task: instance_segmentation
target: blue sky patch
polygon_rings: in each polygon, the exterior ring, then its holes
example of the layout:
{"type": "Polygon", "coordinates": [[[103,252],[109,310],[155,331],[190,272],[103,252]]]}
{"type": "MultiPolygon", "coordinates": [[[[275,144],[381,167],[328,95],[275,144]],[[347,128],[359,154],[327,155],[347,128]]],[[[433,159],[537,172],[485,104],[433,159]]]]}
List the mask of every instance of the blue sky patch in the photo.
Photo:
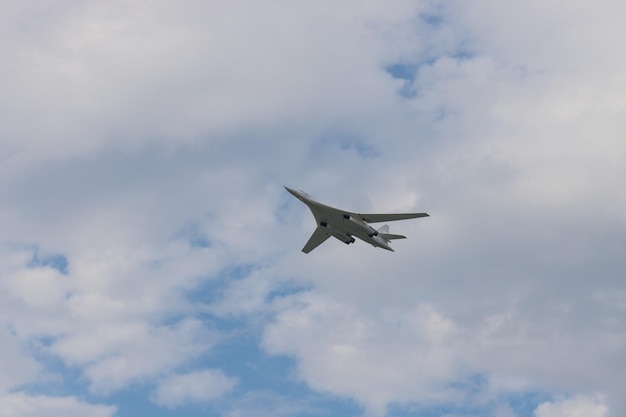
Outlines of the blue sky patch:
{"type": "Polygon", "coordinates": [[[403,80],[403,85],[396,91],[400,96],[406,98],[414,98],[417,94],[414,87],[414,82],[419,66],[415,64],[395,64],[385,68],[386,72],[391,75],[394,79],[403,80]]]}
{"type": "Polygon", "coordinates": [[[434,28],[436,29],[440,28],[443,24],[444,23],[444,19],[442,15],[438,14],[434,14],[422,13],[424,14],[420,14],[420,19],[429,26],[434,28]]]}
{"type": "Polygon", "coordinates": [[[461,49],[452,55],[452,57],[459,61],[462,61],[469,60],[473,59],[476,55],[475,53],[468,49],[461,49]]]}
{"type": "Polygon", "coordinates": [[[513,393],[501,396],[500,399],[503,403],[506,403],[517,413],[518,417],[536,417],[534,412],[539,405],[544,402],[553,399],[549,394],[536,391],[531,391],[529,392],[525,392],[513,393]]]}
{"type": "Polygon", "coordinates": [[[68,260],[64,255],[60,254],[48,254],[42,253],[38,250],[35,250],[32,258],[28,265],[28,266],[32,268],[41,267],[49,267],[54,269],[64,275],[67,275],[68,271],[69,264],[68,260]]]}
{"type": "Polygon", "coordinates": [[[387,67],[385,69],[393,78],[398,79],[404,80],[409,82],[413,81],[415,77],[417,72],[418,66],[414,64],[395,64],[387,67]]]}
{"type": "MultiPolygon", "coordinates": [[[[330,152],[334,152],[337,150],[347,153],[353,153],[366,160],[374,159],[380,156],[380,150],[357,135],[341,133],[324,135],[313,144],[313,151],[316,157],[323,158],[327,156],[330,152]]],[[[339,156],[336,153],[332,155],[334,159],[339,156]]]]}
{"type": "Polygon", "coordinates": [[[184,225],[178,233],[176,237],[186,240],[192,247],[197,248],[206,248],[211,246],[211,243],[205,231],[201,227],[199,222],[193,221],[184,225]]]}

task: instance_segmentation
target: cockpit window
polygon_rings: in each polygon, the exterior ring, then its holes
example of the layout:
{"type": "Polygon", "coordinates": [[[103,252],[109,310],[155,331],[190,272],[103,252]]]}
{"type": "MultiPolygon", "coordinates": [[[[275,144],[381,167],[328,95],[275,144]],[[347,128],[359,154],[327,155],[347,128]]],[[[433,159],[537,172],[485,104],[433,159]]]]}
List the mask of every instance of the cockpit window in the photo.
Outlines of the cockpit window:
{"type": "Polygon", "coordinates": [[[300,193],[307,198],[313,200],[315,200],[312,196],[302,190],[299,190],[300,193]]]}

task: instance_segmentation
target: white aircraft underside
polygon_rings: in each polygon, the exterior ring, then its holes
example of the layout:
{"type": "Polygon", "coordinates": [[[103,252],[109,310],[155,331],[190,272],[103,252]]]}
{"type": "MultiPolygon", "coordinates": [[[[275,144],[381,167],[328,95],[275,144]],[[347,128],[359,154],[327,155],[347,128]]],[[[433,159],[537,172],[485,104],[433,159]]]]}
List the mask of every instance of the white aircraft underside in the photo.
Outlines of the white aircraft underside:
{"type": "Polygon", "coordinates": [[[407,238],[405,236],[388,233],[389,229],[387,224],[376,230],[368,223],[402,220],[430,216],[426,213],[369,214],[362,214],[345,211],[320,203],[303,191],[285,187],[285,189],[309,207],[317,223],[317,227],[308,241],[302,249],[303,253],[308,253],[324,242],[331,236],[347,244],[354,243],[356,237],[374,246],[393,251],[389,244],[390,240],[407,238]]]}

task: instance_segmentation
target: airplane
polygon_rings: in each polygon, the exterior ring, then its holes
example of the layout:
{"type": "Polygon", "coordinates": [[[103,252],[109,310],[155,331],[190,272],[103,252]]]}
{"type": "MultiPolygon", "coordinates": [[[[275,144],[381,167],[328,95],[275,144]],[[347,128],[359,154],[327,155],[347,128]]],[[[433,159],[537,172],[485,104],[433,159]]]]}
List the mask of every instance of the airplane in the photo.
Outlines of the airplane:
{"type": "Polygon", "coordinates": [[[301,251],[307,254],[324,242],[331,236],[347,244],[355,243],[354,236],[376,247],[379,247],[394,252],[388,243],[392,240],[407,238],[402,235],[390,234],[388,225],[383,226],[377,230],[368,224],[371,223],[401,220],[430,216],[426,213],[369,214],[362,214],[345,211],[320,203],[302,190],[295,190],[285,186],[286,190],[309,207],[317,223],[317,227],[301,251]]]}

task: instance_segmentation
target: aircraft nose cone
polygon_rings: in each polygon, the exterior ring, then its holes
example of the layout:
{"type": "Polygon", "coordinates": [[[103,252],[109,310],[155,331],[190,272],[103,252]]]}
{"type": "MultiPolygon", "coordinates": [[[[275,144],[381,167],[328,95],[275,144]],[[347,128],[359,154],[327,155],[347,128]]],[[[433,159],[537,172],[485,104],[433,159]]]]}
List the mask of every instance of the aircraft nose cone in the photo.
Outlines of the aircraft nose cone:
{"type": "Polygon", "coordinates": [[[288,192],[297,197],[298,197],[298,195],[296,191],[286,186],[284,186],[284,187],[288,192]]]}

